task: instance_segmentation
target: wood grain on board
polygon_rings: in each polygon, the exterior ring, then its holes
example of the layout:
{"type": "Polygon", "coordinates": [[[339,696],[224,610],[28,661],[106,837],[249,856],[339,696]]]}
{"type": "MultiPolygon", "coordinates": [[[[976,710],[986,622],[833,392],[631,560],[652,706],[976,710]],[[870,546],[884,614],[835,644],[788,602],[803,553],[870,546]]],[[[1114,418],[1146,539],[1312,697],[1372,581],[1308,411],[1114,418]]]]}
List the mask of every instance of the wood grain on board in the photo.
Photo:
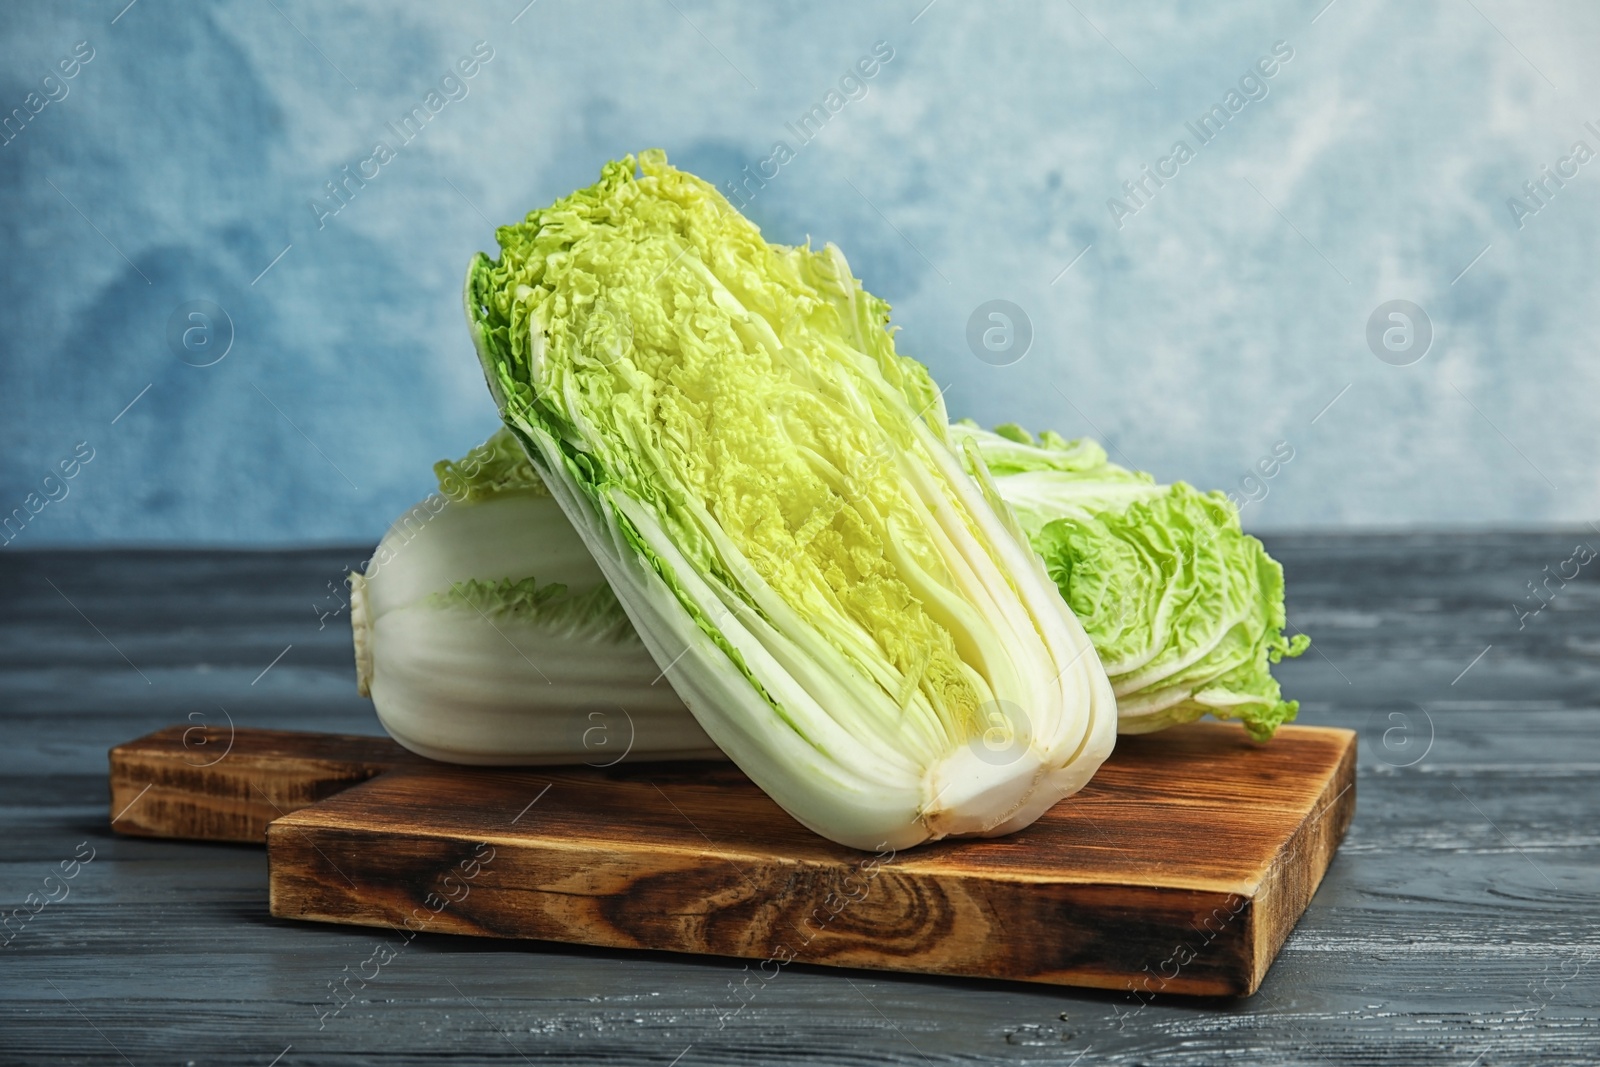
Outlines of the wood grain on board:
{"type": "Polygon", "coordinates": [[[389,738],[198,725],[172,726],[110,749],[110,811],[114,830],[127,835],[262,844],[267,823],[397,766],[422,762],[389,738]]]}
{"type": "Polygon", "coordinates": [[[1286,726],[1270,744],[1254,744],[1235,726],[1201,722],[1148,737],[1124,738],[1090,786],[1022,832],[1000,839],[952,841],[877,856],[833,844],[804,829],[730,765],[710,763],[509,770],[413,763],[277,819],[267,828],[274,916],[473,935],[745,957],[774,968],[790,961],[1170,993],[1243,994],[1253,992],[1314,892],[1354,812],[1354,734],[1348,730],[1286,726]]]}

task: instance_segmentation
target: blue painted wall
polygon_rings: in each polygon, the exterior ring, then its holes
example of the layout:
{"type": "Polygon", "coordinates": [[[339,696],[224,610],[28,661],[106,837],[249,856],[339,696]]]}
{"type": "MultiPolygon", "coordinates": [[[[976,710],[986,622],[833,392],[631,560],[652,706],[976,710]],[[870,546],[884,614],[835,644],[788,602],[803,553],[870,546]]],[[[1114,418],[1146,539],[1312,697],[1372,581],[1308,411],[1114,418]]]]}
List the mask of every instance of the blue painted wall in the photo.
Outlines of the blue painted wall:
{"type": "Polygon", "coordinates": [[[869,287],[894,302],[904,350],[929,363],[955,414],[1103,436],[1117,456],[1166,478],[1242,491],[1247,525],[1515,525],[1600,520],[1595,414],[1600,160],[1579,164],[1574,142],[1600,152],[1600,8],[1503,0],[1169,3],[807,5],[802,11],[730,2],[428,4],[111,0],[0,7],[0,106],[11,116],[1,148],[0,511],[53,497],[11,544],[368,541],[430,485],[429,464],[484,437],[494,418],[460,320],[463,265],[504,222],[594,179],[601,161],[652,144],[719,185],[768,160],[780,140],[795,153],[746,207],[772,240],[839,242],[869,287]],[[1021,308],[1033,337],[1023,358],[968,345],[973,311],[997,298],[1021,308]],[[1421,306],[1432,343],[1396,353],[1368,343],[1368,319],[1391,299],[1421,306]],[[333,215],[325,186],[347,167],[377,172],[333,215]],[[790,128],[816,104],[838,109],[806,144],[790,128]],[[408,142],[389,125],[429,103],[438,109],[408,142]],[[1294,458],[1241,490],[1258,461],[1287,446],[1294,458]],[[893,55],[867,79],[840,81],[875,49],[893,55]],[[228,320],[187,318],[197,300],[221,307],[228,320]],[[1215,104],[1214,135],[1190,128],[1215,104]],[[394,157],[368,164],[381,141],[394,157]]]}

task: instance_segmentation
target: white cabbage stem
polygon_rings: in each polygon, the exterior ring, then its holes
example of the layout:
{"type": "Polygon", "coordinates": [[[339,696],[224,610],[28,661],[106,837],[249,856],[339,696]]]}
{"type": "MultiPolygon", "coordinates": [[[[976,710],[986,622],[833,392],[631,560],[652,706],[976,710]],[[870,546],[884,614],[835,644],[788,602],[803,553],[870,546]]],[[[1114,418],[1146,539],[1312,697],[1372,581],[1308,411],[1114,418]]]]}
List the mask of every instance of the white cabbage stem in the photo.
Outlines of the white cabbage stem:
{"type": "Polygon", "coordinates": [[[407,512],[385,535],[365,574],[351,574],[351,616],[360,691],[372,699],[382,726],[403,746],[426,757],[466,764],[611,764],[622,760],[724,758],[689,713],[617,609],[587,613],[559,610],[564,605],[611,601],[599,571],[552,498],[516,491],[472,504],[435,496],[407,512]],[[509,577],[566,585],[567,595],[531,614],[461,594],[462,582],[497,583],[509,577]]]}

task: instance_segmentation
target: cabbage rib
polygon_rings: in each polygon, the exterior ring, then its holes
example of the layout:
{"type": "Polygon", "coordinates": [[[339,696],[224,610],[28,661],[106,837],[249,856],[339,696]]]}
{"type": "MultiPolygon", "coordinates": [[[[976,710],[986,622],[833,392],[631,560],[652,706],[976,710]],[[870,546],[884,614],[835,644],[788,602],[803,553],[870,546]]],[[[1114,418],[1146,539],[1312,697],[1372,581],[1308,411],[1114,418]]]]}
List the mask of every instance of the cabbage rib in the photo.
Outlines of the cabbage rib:
{"type": "Polygon", "coordinates": [[[1094,648],[1033,555],[951,452],[940,394],[919,364],[895,353],[885,305],[860,289],[838,250],[773,247],[708,184],[649,152],[606,165],[599,182],[498,231],[500,258],[476,257],[469,270],[465,298],[475,344],[500,411],[590,550],[652,654],[708,735],[787,811],[822,835],[860,848],[903,847],[946,835],[1008,833],[1081,786],[1109,753],[1115,730],[1115,700],[1094,648]]]}

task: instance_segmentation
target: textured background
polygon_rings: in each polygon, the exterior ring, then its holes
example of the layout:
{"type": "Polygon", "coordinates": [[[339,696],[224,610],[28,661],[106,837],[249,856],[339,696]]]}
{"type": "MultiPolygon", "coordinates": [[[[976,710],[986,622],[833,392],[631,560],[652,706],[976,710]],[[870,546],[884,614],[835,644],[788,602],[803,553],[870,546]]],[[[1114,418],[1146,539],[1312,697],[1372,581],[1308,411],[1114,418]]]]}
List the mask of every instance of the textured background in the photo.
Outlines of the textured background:
{"type": "Polygon", "coordinates": [[[1581,524],[1600,517],[1593,409],[1600,382],[1593,335],[1600,160],[1589,163],[1519,228],[1506,202],[1600,126],[1600,7],[1476,0],[1390,5],[1373,0],[1118,6],[1113,3],[810,5],[804,13],[698,0],[583,6],[561,0],[453,4],[107,1],[0,7],[0,110],[65,91],[1,144],[0,513],[55,492],[12,543],[266,543],[375,540],[391,517],[431,487],[428,464],[485,436],[494,416],[462,326],[458,287],[470,253],[493,248],[493,227],[594,179],[602,160],[650,145],[719,185],[787,141],[798,153],[747,207],[771,240],[839,242],[868,286],[894,303],[904,350],[930,365],[955,414],[1103,436],[1125,462],[1207,487],[1234,488],[1282,440],[1295,452],[1244,511],[1247,526],[1581,524]],[[1379,361],[1365,339],[1369,315],[1392,298],[1420,304],[1434,327],[1431,349],[1408,367],[1379,361]],[[224,360],[202,369],[179,359],[167,333],[176,309],[196,299],[223,307],[235,336],[224,360]],[[969,318],[991,298],[1019,305],[1033,328],[1028,354],[1004,367],[979,359],[967,342],[969,318]],[[1206,146],[1185,129],[1280,40],[1294,55],[1206,146]],[[881,40],[895,57],[803,148],[788,128],[881,40]],[[404,147],[388,128],[482,40],[494,58],[404,147]],[[1118,228],[1106,202],[1183,137],[1197,152],[1170,183],[1118,228]],[[319,220],[310,203],[383,140],[397,153],[337,216],[319,220]],[[65,84],[40,82],[82,40],[94,57],[65,84]],[[43,480],[82,441],[94,457],[66,484],[43,480]]]}

